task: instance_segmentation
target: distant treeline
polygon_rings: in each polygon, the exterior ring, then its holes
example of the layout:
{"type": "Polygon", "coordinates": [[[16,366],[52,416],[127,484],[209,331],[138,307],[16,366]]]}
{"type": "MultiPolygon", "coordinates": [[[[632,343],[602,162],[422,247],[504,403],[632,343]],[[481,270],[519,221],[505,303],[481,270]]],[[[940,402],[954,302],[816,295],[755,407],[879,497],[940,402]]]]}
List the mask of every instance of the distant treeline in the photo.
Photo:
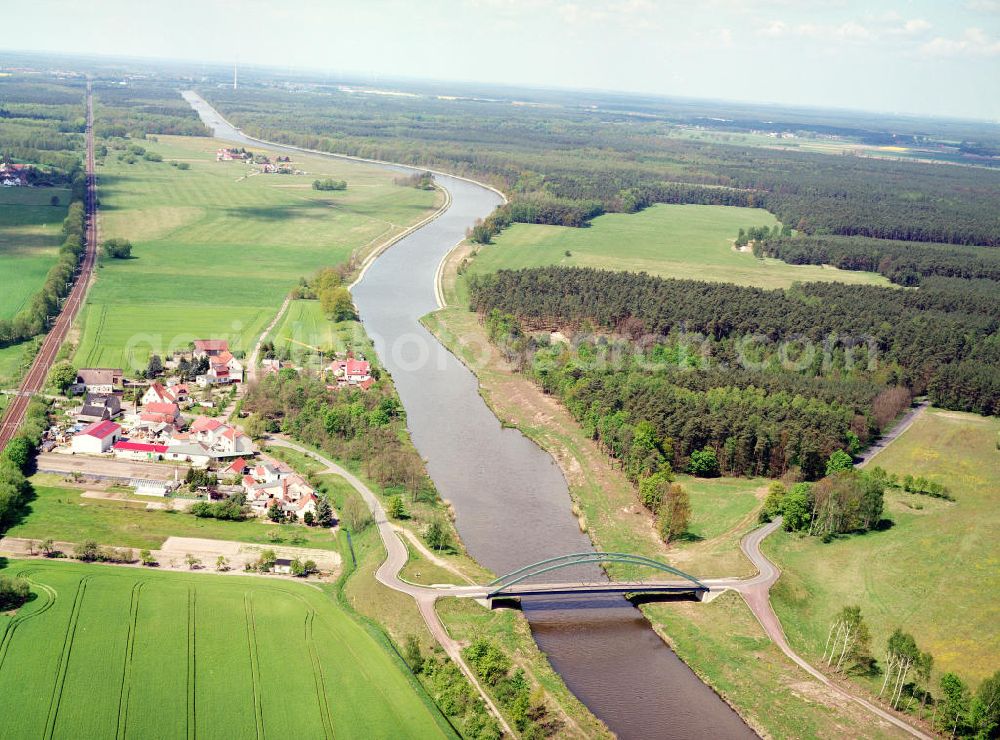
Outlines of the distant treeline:
{"type": "Polygon", "coordinates": [[[104,137],[124,137],[143,138],[148,134],[195,136],[208,136],[212,133],[201,121],[198,115],[180,95],[177,88],[149,80],[133,80],[124,86],[108,83],[95,83],[94,90],[96,105],[95,116],[98,120],[95,131],[98,135],[104,137]]]}
{"type": "Polygon", "coordinates": [[[0,159],[9,162],[40,165],[28,175],[32,185],[69,185],[82,167],[82,155],[84,144],[82,133],[85,128],[85,91],[82,82],[41,78],[35,75],[13,75],[0,78],[0,159]]]}
{"type": "Polygon", "coordinates": [[[847,270],[878,272],[899,285],[914,286],[921,284],[924,278],[932,276],[1000,281],[1000,250],[965,247],[948,244],[920,243],[857,237],[814,236],[808,237],[768,238],[754,244],[754,253],[760,256],[776,257],[792,264],[828,264],[847,270]]]}
{"type": "Polygon", "coordinates": [[[529,215],[539,223],[585,223],[587,213],[630,212],[658,202],[706,203],[766,208],[800,233],[849,235],[961,244],[1000,245],[1000,170],[771,149],[684,139],[666,122],[609,112],[593,113],[571,108],[515,106],[499,102],[440,101],[429,98],[399,100],[332,93],[291,95],[279,90],[242,90],[238,93],[212,88],[203,93],[249,134],[300,146],[442,169],[477,177],[505,190],[513,203],[530,196],[534,208],[512,208],[489,225],[529,215]]]}
{"type": "Polygon", "coordinates": [[[886,386],[903,385],[915,394],[928,392],[935,404],[987,414],[1000,413],[1000,378],[994,369],[1000,365],[1000,304],[992,294],[950,289],[949,284],[912,291],[831,283],[799,284],[787,290],[769,290],[718,283],[663,279],[644,274],[620,273],[588,269],[550,267],[497,273],[469,279],[471,307],[487,317],[494,310],[511,314],[530,328],[579,328],[588,326],[633,336],[665,336],[678,332],[698,332],[714,342],[734,360],[756,359],[780,342],[811,343],[815,354],[796,371],[808,375],[823,375],[826,347],[848,346],[855,355],[855,371],[886,386]]]}

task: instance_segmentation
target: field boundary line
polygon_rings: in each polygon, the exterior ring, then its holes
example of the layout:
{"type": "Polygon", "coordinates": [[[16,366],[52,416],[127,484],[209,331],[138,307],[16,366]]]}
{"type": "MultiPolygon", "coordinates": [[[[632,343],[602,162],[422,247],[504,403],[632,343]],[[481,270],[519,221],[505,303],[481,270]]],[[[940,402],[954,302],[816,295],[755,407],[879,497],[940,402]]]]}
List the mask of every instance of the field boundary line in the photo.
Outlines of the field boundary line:
{"type": "Polygon", "coordinates": [[[254,610],[251,591],[246,591],[244,595],[245,612],[247,629],[248,649],[251,666],[251,680],[255,719],[256,735],[259,740],[264,740],[264,729],[262,707],[261,685],[257,647],[254,610]]]}
{"type": "Polygon", "coordinates": [[[119,706],[116,729],[116,740],[124,740],[127,723],[128,706],[130,697],[132,666],[136,633],[140,593],[146,581],[139,581],[133,587],[131,597],[126,648],[123,665],[122,680],[119,701],[119,706]]]}
{"type": "Polygon", "coordinates": [[[190,740],[196,737],[196,643],[196,591],[193,585],[188,587],[187,646],[187,736],[190,740]]]}
{"type": "Polygon", "coordinates": [[[331,738],[335,737],[332,718],[322,666],[315,644],[313,625],[316,615],[315,610],[309,609],[306,613],[304,627],[304,637],[313,667],[313,675],[322,723],[327,737],[331,738]]]}
{"type": "Polygon", "coordinates": [[[75,596],[66,630],[62,649],[57,666],[57,675],[53,687],[43,736],[47,738],[53,737],[67,671],[82,603],[91,576],[85,576],[80,579],[75,596]]]}

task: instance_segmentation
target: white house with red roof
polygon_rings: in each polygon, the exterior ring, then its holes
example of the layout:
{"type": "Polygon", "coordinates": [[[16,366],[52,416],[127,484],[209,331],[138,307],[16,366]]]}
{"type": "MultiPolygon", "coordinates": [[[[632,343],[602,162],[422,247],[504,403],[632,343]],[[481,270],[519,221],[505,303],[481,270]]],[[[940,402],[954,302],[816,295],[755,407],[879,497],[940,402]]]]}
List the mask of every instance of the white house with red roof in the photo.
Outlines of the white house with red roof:
{"type": "Polygon", "coordinates": [[[346,385],[359,386],[366,382],[365,389],[370,387],[372,379],[370,362],[350,356],[343,360],[335,360],[330,364],[329,369],[337,380],[338,385],[346,385]]]}
{"type": "Polygon", "coordinates": [[[254,454],[255,450],[251,438],[236,428],[210,417],[198,417],[191,425],[185,441],[197,442],[205,446],[213,457],[220,458],[248,456],[254,454]]]}
{"type": "Polygon", "coordinates": [[[91,424],[72,437],[71,449],[74,454],[102,454],[110,450],[113,446],[122,436],[122,426],[109,420],[105,420],[91,424]]]}

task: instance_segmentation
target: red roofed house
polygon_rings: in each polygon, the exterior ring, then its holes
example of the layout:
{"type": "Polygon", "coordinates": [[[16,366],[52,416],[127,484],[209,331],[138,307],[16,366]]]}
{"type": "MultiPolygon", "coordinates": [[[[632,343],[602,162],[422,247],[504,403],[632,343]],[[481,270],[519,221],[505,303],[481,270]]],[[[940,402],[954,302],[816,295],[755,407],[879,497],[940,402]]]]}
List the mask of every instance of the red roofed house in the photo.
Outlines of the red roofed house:
{"type": "Polygon", "coordinates": [[[72,438],[71,447],[73,453],[94,454],[102,454],[108,451],[121,437],[122,427],[116,423],[109,420],[92,423],[72,438]]]}
{"type": "Polygon", "coordinates": [[[244,475],[249,467],[246,461],[241,457],[235,460],[226,468],[224,472],[227,476],[231,476],[235,475],[240,476],[244,475]]]}
{"type": "Polygon", "coordinates": [[[209,368],[205,375],[197,377],[197,382],[202,386],[214,384],[237,383],[242,383],[244,369],[241,363],[229,351],[225,351],[209,358],[209,368]]]}
{"type": "Polygon", "coordinates": [[[119,458],[143,461],[153,460],[154,461],[162,459],[163,454],[167,452],[167,445],[142,443],[125,440],[120,440],[113,445],[113,452],[115,456],[119,458]]]}
{"type": "Polygon", "coordinates": [[[227,340],[219,340],[209,339],[207,340],[194,340],[194,358],[199,359],[203,357],[214,357],[218,356],[224,352],[230,352],[227,340]]]}
{"type": "Polygon", "coordinates": [[[175,403],[163,402],[153,402],[145,405],[140,414],[140,420],[144,422],[169,424],[176,427],[183,426],[183,421],[178,407],[175,403]]]}
{"type": "Polygon", "coordinates": [[[338,380],[338,384],[358,385],[366,381],[371,380],[371,370],[369,362],[348,357],[346,360],[336,360],[330,364],[330,369],[338,380]]]}

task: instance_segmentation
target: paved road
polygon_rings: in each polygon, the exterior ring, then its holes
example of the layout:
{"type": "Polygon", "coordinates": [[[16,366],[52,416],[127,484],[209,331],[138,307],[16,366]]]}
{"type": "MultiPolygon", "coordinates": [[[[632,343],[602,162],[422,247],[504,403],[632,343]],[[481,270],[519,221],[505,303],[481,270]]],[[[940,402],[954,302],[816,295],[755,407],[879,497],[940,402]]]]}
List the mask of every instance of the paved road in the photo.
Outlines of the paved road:
{"type": "Polygon", "coordinates": [[[770,638],[788,658],[833,692],[860,705],[877,716],[915,737],[930,740],[930,737],[893,714],[880,708],[872,703],[847,691],[834,683],[790,648],[780,622],[770,603],[770,588],[780,577],[780,569],[762,553],[760,547],[763,540],[781,525],[781,516],[773,521],[747,534],[740,543],[741,549],[758,570],[758,574],[751,579],[711,579],[703,581],[713,590],[731,589],[740,593],[770,638]]]}
{"type": "Polygon", "coordinates": [[[860,456],[857,466],[862,468],[893,441],[906,431],[926,410],[930,406],[930,401],[922,401],[916,406],[907,411],[888,432],[881,437],[860,456]]]}
{"type": "Polygon", "coordinates": [[[0,423],[0,452],[15,435],[23,422],[31,396],[43,390],[50,369],[72,325],[78,311],[84,301],[96,260],[98,235],[97,230],[97,205],[95,165],[94,161],[93,102],[91,86],[88,81],[87,90],[86,160],[87,189],[86,202],[86,248],[80,264],[80,272],[52,328],[46,336],[40,349],[19,388],[17,395],[8,407],[0,423]]]}

